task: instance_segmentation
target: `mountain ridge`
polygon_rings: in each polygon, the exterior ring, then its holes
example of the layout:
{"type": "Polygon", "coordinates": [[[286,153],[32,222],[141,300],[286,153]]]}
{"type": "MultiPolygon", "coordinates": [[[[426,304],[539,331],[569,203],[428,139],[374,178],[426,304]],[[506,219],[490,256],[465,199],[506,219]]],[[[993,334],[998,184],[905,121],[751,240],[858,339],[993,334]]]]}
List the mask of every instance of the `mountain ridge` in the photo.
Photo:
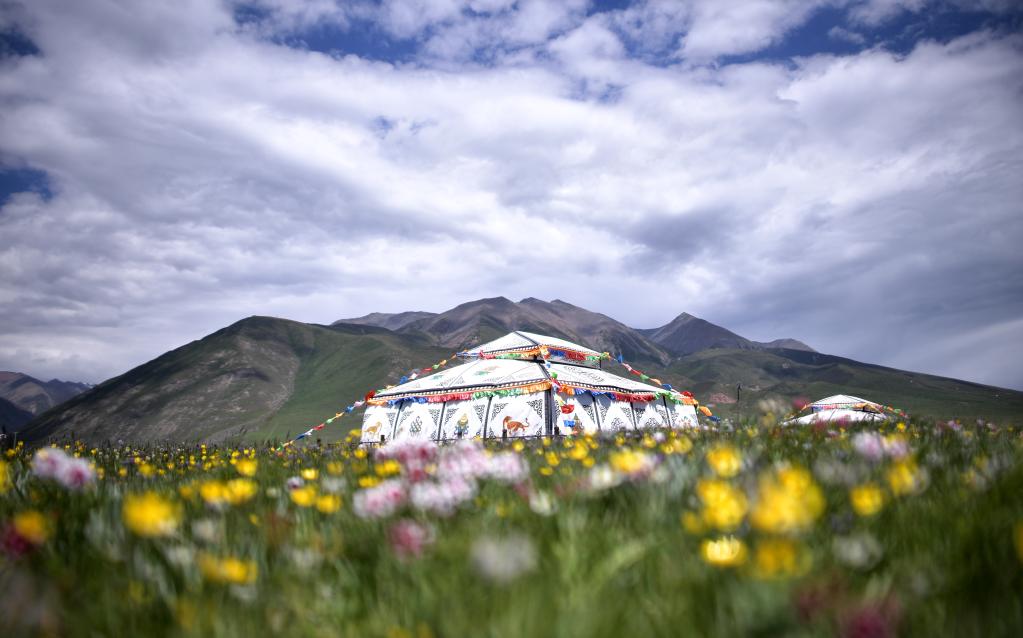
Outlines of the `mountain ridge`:
{"type": "MultiPolygon", "coordinates": [[[[277,441],[310,428],[366,393],[392,383],[412,369],[451,359],[456,349],[492,339],[517,329],[541,332],[624,356],[629,362],[680,389],[689,389],[724,416],[749,414],[759,398],[791,399],[849,392],[920,414],[943,418],[1018,419],[1023,413],[1023,392],[898,370],[801,349],[765,347],[689,314],[656,336],[673,349],[700,341],[713,346],[678,356],[646,335],[607,316],[558,300],[547,302],[530,297],[517,302],[498,297],[467,302],[448,311],[418,317],[394,330],[375,325],[339,322],[327,326],[263,316],[248,317],[173,350],[105,382],[36,417],[21,430],[27,440],[40,441],[71,435],[92,441],[277,441]],[[737,384],[742,386],[740,401],[735,402],[737,384]]],[[[356,415],[318,434],[331,441],[361,423],[356,415]]],[[[624,374],[613,360],[605,364],[613,373],[624,374]]]]}

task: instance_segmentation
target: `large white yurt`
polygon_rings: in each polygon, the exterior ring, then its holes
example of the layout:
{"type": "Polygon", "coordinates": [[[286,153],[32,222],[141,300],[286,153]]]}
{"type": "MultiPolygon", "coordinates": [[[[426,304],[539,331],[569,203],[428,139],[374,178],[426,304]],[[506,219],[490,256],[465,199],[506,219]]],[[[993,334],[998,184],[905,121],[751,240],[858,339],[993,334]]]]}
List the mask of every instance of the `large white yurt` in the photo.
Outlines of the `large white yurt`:
{"type": "Polygon", "coordinates": [[[809,414],[785,422],[794,425],[807,425],[815,423],[836,421],[855,422],[878,422],[887,420],[884,406],[871,401],[850,395],[841,394],[827,397],[809,404],[804,410],[809,414]]]}
{"type": "Polygon", "coordinates": [[[375,393],[367,402],[361,437],[362,443],[418,439],[439,441],[466,438],[520,437],[622,431],[664,427],[698,428],[697,403],[690,395],[617,376],[601,369],[601,363],[609,359],[608,355],[556,338],[519,331],[457,354],[467,362],[375,393]]]}

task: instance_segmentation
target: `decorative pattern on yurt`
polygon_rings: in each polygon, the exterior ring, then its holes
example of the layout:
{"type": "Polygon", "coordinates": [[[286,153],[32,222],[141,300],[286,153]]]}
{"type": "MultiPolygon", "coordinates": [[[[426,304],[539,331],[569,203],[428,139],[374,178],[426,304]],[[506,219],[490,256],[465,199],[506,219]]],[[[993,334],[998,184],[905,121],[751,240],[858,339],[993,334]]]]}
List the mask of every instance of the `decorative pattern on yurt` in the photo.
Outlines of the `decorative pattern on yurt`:
{"type": "Polygon", "coordinates": [[[619,361],[640,380],[615,375],[599,368],[611,356],[561,339],[519,331],[457,354],[468,362],[368,394],[361,441],[368,443],[395,440],[551,436],[557,427],[561,434],[611,432],[664,427],[698,427],[695,399],[688,393],[681,393],[619,361]],[[649,379],[659,385],[641,382],[649,379]]]}

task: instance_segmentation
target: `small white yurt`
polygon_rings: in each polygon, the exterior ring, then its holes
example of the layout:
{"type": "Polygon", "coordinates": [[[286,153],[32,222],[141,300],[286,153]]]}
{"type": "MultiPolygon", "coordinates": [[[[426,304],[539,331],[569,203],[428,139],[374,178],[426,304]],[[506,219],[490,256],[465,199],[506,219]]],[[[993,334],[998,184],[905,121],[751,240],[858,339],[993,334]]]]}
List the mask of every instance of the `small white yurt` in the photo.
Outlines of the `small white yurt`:
{"type": "Polygon", "coordinates": [[[885,413],[885,407],[880,404],[850,395],[841,394],[827,397],[808,405],[804,410],[810,412],[805,415],[785,422],[794,425],[809,425],[814,423],[831,422],[880,422],[888,419],[885,413]]]}
{"type": "Polygon", "coordinates": [[[367,402],[361,437],[362,443],[417,439],[441,441],[462,438],[522,437],[622,431],[664,427],[698,427],[696,401],[689,395],[615,375],[599,368],[608,355],[556,338],[519,331],[457,354],[467,362],[375,393],[367,402]]]}

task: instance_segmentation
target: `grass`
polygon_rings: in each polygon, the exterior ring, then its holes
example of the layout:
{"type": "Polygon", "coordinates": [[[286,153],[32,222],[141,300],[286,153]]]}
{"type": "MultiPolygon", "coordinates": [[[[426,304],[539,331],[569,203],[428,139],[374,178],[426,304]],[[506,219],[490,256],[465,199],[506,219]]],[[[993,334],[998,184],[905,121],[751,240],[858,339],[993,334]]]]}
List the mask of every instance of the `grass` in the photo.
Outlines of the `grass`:
{"type": "Polygon", "coordinates": [[[837,429],[777,429],[767,415],[721,431],[652,431],[597,438],[563,438],[456,447],[375,451],[346,444],[277,448],[193,446],[95,447],[69,441],[63,449],[92,463],[99,476],[82,490],[69,488],[33,469],[33,452],[20,447],[7,452],[0,477],[0,592],[0,632],[5,635],[290,636],[829,636],[833,635],[1016,636],[1023,630],[1023,448],[1019,429],[906,422],[870,438],[837,429]],[[390,484],[411,491],[413,485],[437,485],[451,509],[443,512],[428,498],[402,502],[392,513],[372,510],[363,499],[390,484]],[[135,508],[133,495],[151,494],[168,508],[135,508]],[[459,493],[455,475],[475,489],[459,493]],[[452,474],[449,463],[458,458],[462,474],[452,474]]]}

